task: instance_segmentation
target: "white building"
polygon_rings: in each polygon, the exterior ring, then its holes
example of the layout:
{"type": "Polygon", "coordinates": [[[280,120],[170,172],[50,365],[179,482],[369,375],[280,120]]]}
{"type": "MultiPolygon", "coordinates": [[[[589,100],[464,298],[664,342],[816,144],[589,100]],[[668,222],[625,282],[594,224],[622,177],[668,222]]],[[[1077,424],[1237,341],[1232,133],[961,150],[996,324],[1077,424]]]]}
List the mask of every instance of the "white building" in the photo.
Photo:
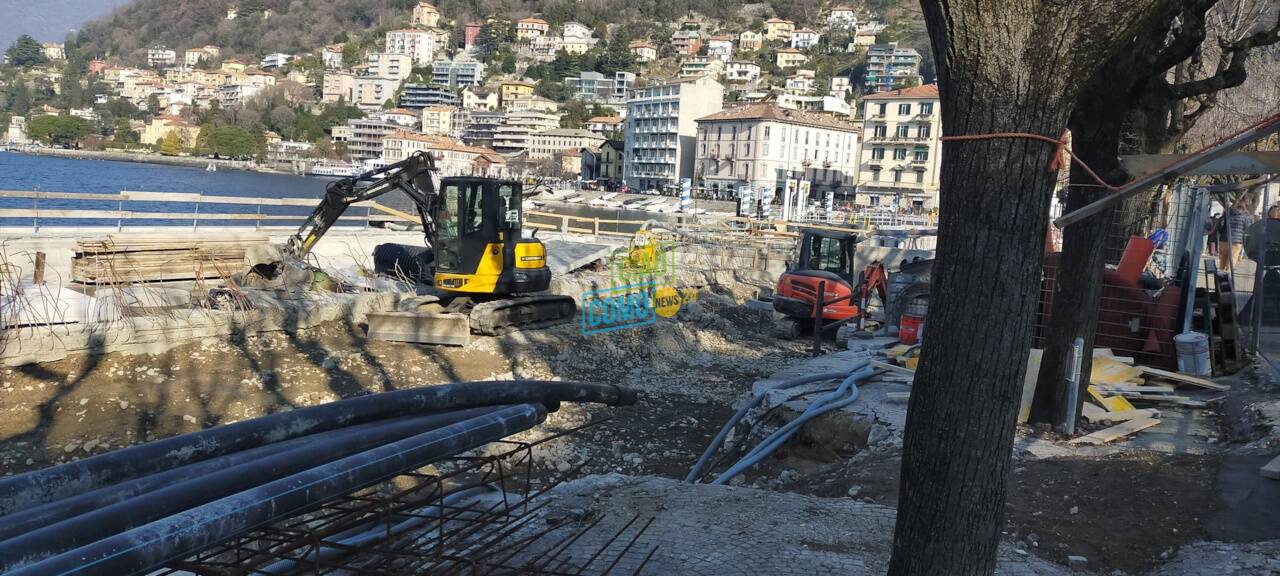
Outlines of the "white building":
{"type": "Polygon", "coordinates": [[[724,77],[727,82],[751,82],[757,80],[761,74],[761,69],[759,65],[753,62],[747,61],[731,61],[726,64],[724,73],[724,77]]]}
{"type": "Polygon", "coordinates": [[[260,67],[265,70],[275,69],[285,65],[293,59],[293,55],[282,53],[272,53],[264,56],[260,63],[260,67]]]}
{"type": "Polygon", "coordinates": [[[505,122],[498,126],[494,134],[494,148],[500,153],[508,156],[528,152],[533,134],[553,129],[559,126],[559,114],[526,109],[508,111],[505,117],[505,122]]]}
{"type": "Polygon", "coordinates": [[[831,8],[826,21],[829,27],[836,28],[853,29],[857,27],[858,21],[856,10],[850,7],[842,5],[831,8]]]}
{"type": "Polygon", "coordinates": [[[688,58],[682,63],[679,75],[682,77],[710,76],[716,78],[720,77],[724,72],[725,66],[724,62],[716,58],[709,56],[693,56],[688,58]]]}
{"type": "Polygon", "coordinates": [[[855,126],[826,116],[782,108],[777,103],[743,104],[697,119],[696,186],[715,197],[735,197],[740,186],[748,185],[756,190],[773,189],[780,198],[788,179],[810,182],[811,198],[816,200],[830,191],[840,195],[852,194],[856,183],[858,134],[855,126]]]}
{"type": "Polygon", "coordinates": [[[697,130],[696,119],[720,111],[723,105],[724,87],[712,78],[704,76],[662,83],[635,89],[627,103],[627,112],[624,127],[627,154],[624,163],[624,178],[628,185],[638,189],[669,188],[678,186],[682,178],[692,178],[695,158],[693,143],[697,130]]]}
{"type": "Polygon", "coordinates": [[[42,52],[46,59],[53,61],[65,60],[65,53],[63,44],[50,42],[50,43],[42,43],[42,52]]]}
{"type": "Polygon", "coordinates": [[[425,65],[430,63],[434,60],[436,51],[435,40],[435,35],[429,31],[413,29],[391,30],[385,34],[385,53],[407,55],[411,58],[414,65],[425,65]]]}
{"type": "Polygon", "coordinates": [[[829,94],[833,96],[842,97],[842,98],[848,95],[852,89],[851,79],[847,76],[834,76],[830,78],[829,94]]]}
{"type": "Polygon", "coordinates": [[[176,64],[176,55],[175,51],[162,47],[155,47],[148,49],[147,54],[148,65],[154,67],[170,66],[176,64]]]}
{"type": "Polygon", "coordinates": [[[814,89],[815,79],[815,72],[812,70],[801,69],[787,79],[785,86],[786,91],[793,94],[806,94],[814,89]]]}
{"type": "Polygon", "coordinates": [[[483,84],[485,70],[485,65],[481,62],[464,57],[460,55],[452,60],[438,60],[432,64],[432,83],[453,88],[483,84]]]}
{"type": "Polygon", "coordinates": [[[518,20],[516,26],[517,39],[528,41],[538,37],[545,36],[549,33],[549,24],[544,20],[532,17],[529,17],[518,20]]]}
{"type": "Polygon", "coordinates": [[[471,176],[504,177],[506,173],[506,161],[492,149],[468,146],[445,136],[419,134],[406,131],[395,131],[383,137],[383,159],[389,163],[400,161],[419,151],[427,151],[436,161],[436,165],[442,176],[471,176]]]}
{"type": "Polygon", "coordinates": [[[604,137],[588,130],[569,128],[556,128],[535,133],[530,136],[528,152],[530,159],[545,159],[554,157],[555,155],[568,149],[577,150],[583,147],[595,146],[605,141],[604,137]]]}
{"type": "Polygon", "coordinates": [[[707,39],[706,45],[708,56],[719,59],[726,62],[731,59],[734,51],[734,44],[732,36],[712,36],[707,39]]]}
{"type": "Polygon", "coordinates": [[[30,144],[30,140],[27,130],[27,119],[23,116],[15,114],[11,116],[6,135],[5,142],[12,145],[25,145],[30,144]]]}
{"type": "Polygon", "coordinates": [[[480,86],[467,86],[461,92],[461,102],[464,109],[475,111],[493,111],[499,109],[499,96],[498,91],[480,86]]]}
{"type": "Polygon", "coordinates": [[[343,53],[345,46],[344,44],[334,44],[325,46],[322,51],[322,62],[325,68],[330,70],[343,68],[343,64],[344,60],[343,53]]]}
{"type": "Polygon", "coordinates": [[[939,180],[941,115],[937,85],[926,85],[867,95],[863,100],[863,133],[865,141],[861,154],[858,181],[858,203],[865,205],[886,205],[930,207],[936,206],[939,180]]]}
{"type": "Polygon", "coordinates": [[[434,28],[438,26],[440,18],[440,12],[432,4],[425,2],[419,2],[414,8],[411,21],[414,26],[425,28],[434,28]]]}
{"type": "Polygon", "coordinates": [[[629,45],[630,52],[636,57],[637,62],[644,63],[654,61],[657,57],[657,48],[653,43],[646,41],[632,41],[629,45]]]}
{"type": "Polygon", "coordinates": [[[790,36],[790,47],[802,50],[810,48],[818,44],[821,35],[816,31],[807,28],[803,28],[798,30],[793,31],[790,36]]]}

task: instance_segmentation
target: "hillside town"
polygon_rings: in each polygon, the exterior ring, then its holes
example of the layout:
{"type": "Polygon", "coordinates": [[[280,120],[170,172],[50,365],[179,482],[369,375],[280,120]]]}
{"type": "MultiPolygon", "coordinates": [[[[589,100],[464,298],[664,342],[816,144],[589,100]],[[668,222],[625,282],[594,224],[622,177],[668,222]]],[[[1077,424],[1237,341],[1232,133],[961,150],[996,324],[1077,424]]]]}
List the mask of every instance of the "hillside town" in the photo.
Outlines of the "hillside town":
{"type": "MultiPolygon", "coordinates": [[[[258,167],[331,176],[356,174],[424,149],[441,159],[445,174],[552,178],[596,189],[676,195],[683,185],[700,198],[781,197],[787,188],[851,205],[927,211],[937,205],[940,117],[937,86],[930,84],[920,51],[897,43],[877,41],[887,27],[866,11],[835,5],[811,23],[761,17],[744,26],[692,15],[667,37],[632,38],[614,24],[596,30],[574,21],[552,23],[540,17],[459,23],[424,0],[373,41],[332,43],[306,54],[268,53],[255,60],[228,56],[217,46],[152,46],[145,51],[145,62],[104,54],[89,54],[85,76],[69,80],[91,95],[82,106],[63,109],[50,102],[8,115],[4,142],[15,147],[101,148],[155,155],[253,159],[258,167]],[[241,117],[248,108],[263,119],[248,127],[241,117]]],[[[8,62],[28,71],[15,81],[50,86],[55,97],[68,87],[65,45],[45,42],[37,58],[8,62]]],[[[230,4],[224,18],[272,18],[270,9],[247,16],[230,4]]]]}

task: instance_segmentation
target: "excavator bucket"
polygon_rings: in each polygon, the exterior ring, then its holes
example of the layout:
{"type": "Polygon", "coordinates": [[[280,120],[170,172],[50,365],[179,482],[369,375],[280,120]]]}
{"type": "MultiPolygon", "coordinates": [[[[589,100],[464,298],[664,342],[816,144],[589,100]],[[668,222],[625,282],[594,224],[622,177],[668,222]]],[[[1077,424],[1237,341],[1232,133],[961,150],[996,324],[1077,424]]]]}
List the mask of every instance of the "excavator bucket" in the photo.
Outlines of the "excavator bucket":
{"type": "Polygon", "coordinates": [[[452,313],[424,312],[376,312],[367,315],[368,329],[367,335],[369,339],[457,346],[465,346],[469,344],[471,335],[470,321],[467,315],[452,313]]]}

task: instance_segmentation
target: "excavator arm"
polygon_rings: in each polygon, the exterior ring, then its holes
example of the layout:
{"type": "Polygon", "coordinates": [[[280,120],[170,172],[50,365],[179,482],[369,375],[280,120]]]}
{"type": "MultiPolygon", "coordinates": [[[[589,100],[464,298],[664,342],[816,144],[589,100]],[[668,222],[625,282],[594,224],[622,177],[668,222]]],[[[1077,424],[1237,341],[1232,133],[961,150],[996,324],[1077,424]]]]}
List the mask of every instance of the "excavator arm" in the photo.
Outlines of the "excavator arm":
{"type": "Polygon", "coordinates": [[[286,251],[293,257],[303,259],[352,204],[373,199],[396,190],[403,192],[413,201],[422,221],[426,244],[433,247],[435,243],[434,216],[439,199],[438,172],[433,159],[429,154],[419,151],[403,160],[369,172],[335,181],[328,184],[324,198],[295,234],[287,240],[286,251]]]}

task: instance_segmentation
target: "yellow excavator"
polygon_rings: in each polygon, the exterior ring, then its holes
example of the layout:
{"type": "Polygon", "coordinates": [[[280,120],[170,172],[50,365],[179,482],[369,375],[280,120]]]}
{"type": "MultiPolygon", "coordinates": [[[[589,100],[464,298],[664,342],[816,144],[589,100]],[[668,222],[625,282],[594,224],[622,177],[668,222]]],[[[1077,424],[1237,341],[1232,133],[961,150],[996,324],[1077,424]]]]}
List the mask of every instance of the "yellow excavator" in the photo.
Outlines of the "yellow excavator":
{"type": "Polygon", "coordinates": [[[413,342],[466,345],[471,332],[493,335],[512,329],[546,326],[572,320],[577,308],[569,296],[537,294],[548,289],[551,278],[544,244],[535,238],[523,238],[521,227],[522,183],[486,177],[440,177],[432,156],[419,151],[406,159],[360,175],[331,182],[321,203],[288,242],[284,252],[295,261],[301,261],[351,204],[369,200],[397,190],[409,197],[416,207],[433,260],[427,285],[418,287],[421,296],[403,301],[401,311],[369,315],[370,337],[413,342]]]}

